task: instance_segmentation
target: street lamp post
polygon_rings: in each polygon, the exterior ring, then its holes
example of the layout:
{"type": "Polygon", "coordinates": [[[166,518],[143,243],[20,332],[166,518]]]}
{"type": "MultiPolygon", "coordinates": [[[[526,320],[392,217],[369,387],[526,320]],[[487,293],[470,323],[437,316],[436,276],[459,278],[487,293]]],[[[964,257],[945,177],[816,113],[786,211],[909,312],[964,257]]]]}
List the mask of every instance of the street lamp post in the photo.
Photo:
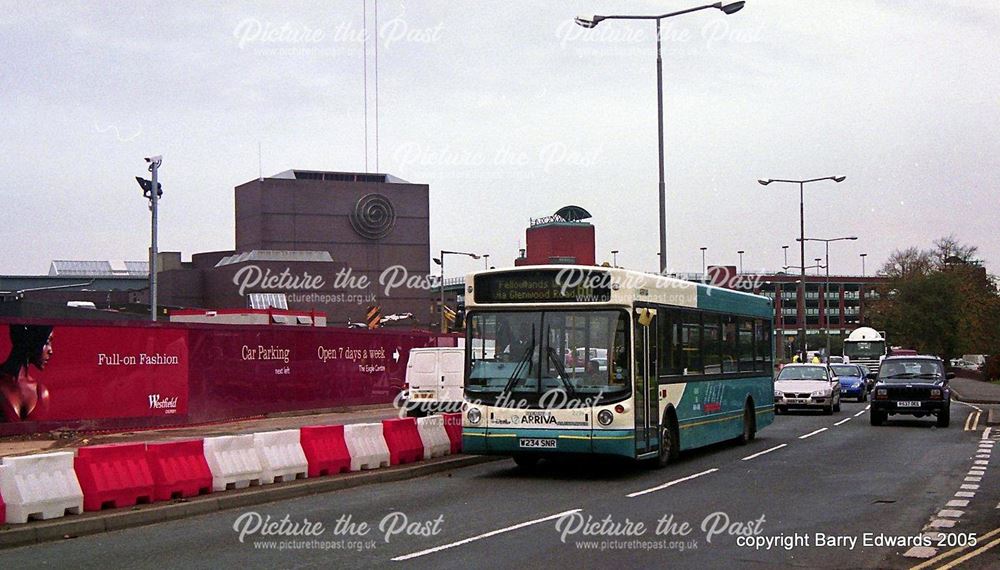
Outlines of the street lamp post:
{"type": "Polygon", "coordinates": [[[617,268],[617,261],[616,261],[619,250],[613,250],[611,251],[613,258],[613,264],[612,264],[614,268],[617,268]]]}
{"type": "Polygon", "coordinates": [[[745,1],[738,1],[724,5],[720,2],[696,7],[660,15],[646,16],[637,16],[619,15],[603,16],[595,15],[589,18],[579,17],[575,19],[576,23],[585,28],[594,28],[602,21],[611,19],[628,20],[655,20],[656,24],[658,125],[658,141],[659,191],[659,253],[660,275],[665,274],[667,265],[666,246],[666,209],[664,159],[662,68],[661,45],[661,20],[670,17],[707,9],[717,9],[728,15],[736,12],[743,8],[745,1]]]}
{"type": "Polygon", "coordinates": [[[788,267],[788,250],[789,246],[787,245],[783,245],[782,247],[784,255],[784,265],[788,267]]]}
{"type": "MultiPolygon", "coordinates": [[[[826,304],[826,297],[828,296],[830,287],[829,270],[830,263],[829,258],[829,243],[839,241],[854,241],[858,239],[856,236],[848,236],[828,239],[816,238],[803,238],[803,241],[811,241],[824,242],[825,246],[825,269],[826,275],[822,301],[823,313],[821,317],[826,335],[826,353],[827,359],[829,359],[831,347],[828,318],[826,304]]],[[[815,259],[818,263],[821,258],[815,259]]]]}
{"type": "Polygon", "coordinates": [[[477,254],[466,252],[440,250],[440,258],[434,258],[434,262],[441,266],[440,285],[440,304],[439,308],[440,322],[440,329],[442,333],[447,332],[447,324],[444,314],[444,261],[446,255],[464,255],[478,260],[481,256],[477,254]]]}
{"type": "Polygon", "coordinates": [[[700,247],[702,255],[702,278],[703,280],[707,279],[706,258],[706,253],[707,247],[700,247]]]}
{"type": "Polygon", "coordinates": [[[832,180],[837,183],[843,182],[846,178],[845,176],[832,176],[803,180],[776,179],[758,180],[760,184],[765,186],[773,182],[793,183],[799,185],[800,191],[800,241],[800,258],[801,278],[798,289],[797,310],[800,321],[800,333],[801,337],[800,348],[800,358],[804,362],[807,350],[806,345],[807,328],[805,314],[805,262],[804,207],[804,184],[825,180],[832,180]]]}
{"type": "Polygon", "coordinates": [[[737,252],[739,256],[739,272],[742,276],[743,272],[743,255],[745,252],[744,250],[740,250],[737,252]]]}
{"type": "Polygon", "coordinates": [[[490,256],[489,254],[485,254],[483,255],[484,261],[484,268],[488,270],[489,269],[489,265],[488,261],[490,256]]]}
{"type": "Polygon", "coordinates": [[[865,258],[866,258],[868,254],[866,253],[861,253],[860,255],[862,263],[862,277],[866,277],[865,266],[865,258]]]}

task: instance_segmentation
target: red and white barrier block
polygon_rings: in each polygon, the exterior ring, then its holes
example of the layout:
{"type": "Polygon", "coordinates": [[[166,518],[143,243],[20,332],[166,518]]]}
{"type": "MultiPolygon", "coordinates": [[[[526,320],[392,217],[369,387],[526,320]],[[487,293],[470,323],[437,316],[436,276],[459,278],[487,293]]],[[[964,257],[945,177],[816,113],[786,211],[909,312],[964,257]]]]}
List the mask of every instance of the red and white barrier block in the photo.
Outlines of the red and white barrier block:
{"type": "Polygon", "coordinates": [[[16,457],[5,457],[0,464],[0,491],[6,504],[6,523],[24,524],[31,518],[49,519],[63,516],[67,513],[78,514],[83,510],[83,493],[74,469],[74,454],[70,452],[58,452],[16,457]]]}
{"type": "Polygon", "coordinates": [[[259,485],[263,475],[263,469],[254,445],[254,435],[242,435],[213,437],[204,439],[204,453],[213,477],[213,491],[223,491],[229,488],[241,489],[254,485],[259,485]]]}
{"type": "Polygon", "coordinates": [[[300,433],[298,429],[257,433],[253,434],[254,446],[258,455],[262,469],[261,484],[269,484],[279,481],[283,482],[300,478],[306,478],[309,467],[308,461],[300,444],[300,433]]]}
{"type": "Polygon", "coordinates": [[[381,424],[351,424],[344,427],[345,438],[351,460],[350,469],[354,471],[365,469],[375,469],[381,467],[388,467],[390,463],[390,453],[384,437],[381,424]]]}
{"type": "Polygon", "coordinates": [[[443,456],[451,453],[451,443],[444,425],[444,418],[439,415],[417,418],[417,427],[423,446],[424,453],[423,457],[425,460],[430,458],[443,456]]]}

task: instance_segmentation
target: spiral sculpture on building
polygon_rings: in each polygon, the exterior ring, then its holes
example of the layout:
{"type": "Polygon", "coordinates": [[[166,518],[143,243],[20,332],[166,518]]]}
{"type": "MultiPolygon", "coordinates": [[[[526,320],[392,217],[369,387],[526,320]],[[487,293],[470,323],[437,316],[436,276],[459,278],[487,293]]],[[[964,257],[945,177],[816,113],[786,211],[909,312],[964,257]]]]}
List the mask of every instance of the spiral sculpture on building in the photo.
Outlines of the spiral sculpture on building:
{"type": "Polygon", "coordinates": [[[392,232],[395,222],[395,213],[392,204],[385,196],[378,194],[368,194],[361,197],[357,202],[350,218],[353,228],[359,235],[372,240],[383,238],[392,232]]]}

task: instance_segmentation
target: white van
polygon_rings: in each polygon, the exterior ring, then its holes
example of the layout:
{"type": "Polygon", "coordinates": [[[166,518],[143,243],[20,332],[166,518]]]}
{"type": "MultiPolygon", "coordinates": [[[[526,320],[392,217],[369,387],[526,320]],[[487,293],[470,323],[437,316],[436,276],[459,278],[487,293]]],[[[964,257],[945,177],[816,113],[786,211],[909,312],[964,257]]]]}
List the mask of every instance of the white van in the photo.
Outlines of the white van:
{"type": "Polygon", "coordinates": [[[404,402],[407,417],[420,417],[436,411],[461,412],[464,388],[465,348],[461,347],[448,347],[446,348],[416,348],[411,350],[406,370],[404,402]]]}

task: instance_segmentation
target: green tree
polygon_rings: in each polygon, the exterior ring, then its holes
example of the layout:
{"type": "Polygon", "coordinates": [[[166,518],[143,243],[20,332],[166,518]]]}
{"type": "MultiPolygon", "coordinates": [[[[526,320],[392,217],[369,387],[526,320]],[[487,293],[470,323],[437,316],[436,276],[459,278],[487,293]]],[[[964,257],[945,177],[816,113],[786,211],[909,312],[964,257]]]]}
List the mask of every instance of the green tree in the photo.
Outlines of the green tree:
{"type": "Polygon", "coordinates": [[[967,353],[995,353],[1000,343],[1000,297],[997,292],[996,282],[975,259],[978,247],[960,243],[953,235],[935,241],[933,249],[923,250],[913,247],[894,252],[879,273],[891,279],[879,290],[880,298],[872,306],[871,320],[874,326],[888,331],[890,344],[915,349],[923,353],[935,354],[948,359],[967,353]]]}

